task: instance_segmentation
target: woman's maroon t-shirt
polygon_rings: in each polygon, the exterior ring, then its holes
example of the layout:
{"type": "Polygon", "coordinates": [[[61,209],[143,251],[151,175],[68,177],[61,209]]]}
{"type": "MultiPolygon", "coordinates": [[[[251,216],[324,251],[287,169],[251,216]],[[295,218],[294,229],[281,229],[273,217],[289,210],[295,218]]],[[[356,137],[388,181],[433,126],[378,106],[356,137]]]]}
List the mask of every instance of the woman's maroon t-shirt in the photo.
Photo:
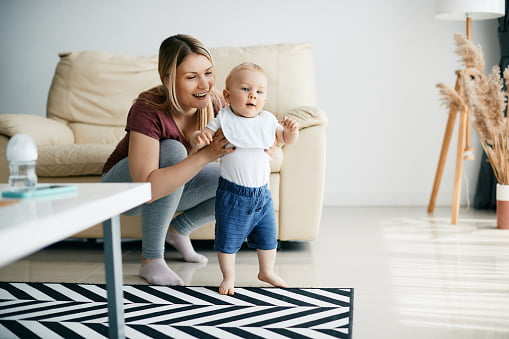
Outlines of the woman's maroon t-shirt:
{"type": "Polygon", "coordinates": [[[128,156],[129,136],[131,130],[148,136],[157,140],[169,139],[173,139],[182,143],[189,151],[191,147],[186,141],[170,114],[168,110],[155,107],[141,100],[137,100],[132,106],[129,111],[125,130],[127,132],[123,139],[119,142],[115,149],[106,162],[101,173],[106,173],[118,162],[128,156]]]}
{"type": "MultiPolygon", "coordinates": [[[[102,173],[106,173],[117,163],[128,156],[129,139],[130,131],[135,131],[153,138],[157,140],[172,139],[181,142],[186,148],[190,152],[192,148],[180,131],[168,110],[155,107],[152,105],[142,100],[136,100],[129,110],[125,129],[127,133],[124,137],[118,144],[113,152],[109,157],[103,167],[102,173]]],[[[212,101],[215,114],[227,104],[221,96],[214,93],[212,96],[212,101]]],[[[150,90],[141,94],[140,97],[144,96],[148,96],[156,103],[162,102],[163,98],[150,93],[150,90]]]]}

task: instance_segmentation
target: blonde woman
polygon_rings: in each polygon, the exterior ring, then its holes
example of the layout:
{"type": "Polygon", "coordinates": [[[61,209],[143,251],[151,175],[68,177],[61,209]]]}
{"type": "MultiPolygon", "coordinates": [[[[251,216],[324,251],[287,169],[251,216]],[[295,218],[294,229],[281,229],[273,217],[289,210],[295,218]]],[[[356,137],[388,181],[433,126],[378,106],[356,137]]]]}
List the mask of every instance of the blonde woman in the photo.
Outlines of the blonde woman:
{"type": "Polygon", "coordinates": [[[151,182],[153,200],[125,214],[133,215],[141,214],[142,226],[142,260],[139,275],[151,284],[160,285],[183,285],[182,279],[168,267],[164,259],[165,241],[177,249],[187,262],[207,262],[207,258],[195,252],[188,235],[193,231],[214,220],[215,195],[219,176],[219,165],[211,162],[235,150],[225,147],[228,143],[220,130],[216,133],[210,145],[196,152],[191,152],[190,137],[195,130],[205,127],[209,120],[222,105],[220,98],[214,94],[215,77],[213,61],[209,52],[200,41],[188,35],[175,35],[164,40],[160,46],[158,69],[161,81],[161,85],[141,93],[132,106],[127,117],[126,134],[104,165],[102,182],[151,182]],[[173,220],[174,212],[183,212],[173,220]]]}

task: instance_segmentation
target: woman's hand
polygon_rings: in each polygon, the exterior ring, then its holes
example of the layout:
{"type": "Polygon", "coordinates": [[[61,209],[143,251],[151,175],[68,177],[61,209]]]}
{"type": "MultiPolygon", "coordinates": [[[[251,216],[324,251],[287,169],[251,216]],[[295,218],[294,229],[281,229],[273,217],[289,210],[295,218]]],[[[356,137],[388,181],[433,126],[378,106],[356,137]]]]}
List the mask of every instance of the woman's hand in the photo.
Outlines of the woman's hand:
{"type": "MultiPolygon", "coordinates": [[[[151,202],[156,200],[173,192],[191,179],[209,163],[226,154],[233,152],[235,148],[224,148],[229,143],[220,129],[215,133],[210,145],[206,146],[174,165],[162,168],[157,167],[158,163],[152,164],[151,168],[145,169],[142,173],[147,173],[146,178],[140,175],[140,181],[152,182],[152,198],[151,202]]],[[[154,149],[158,151],[158,141],[146,136],[144,137],[148,140],[155,140],[154,149]]],[[[138,163],[143,163],[147,158],[138,158],[138,163]],[[140,159],[144,159],[142,162],[140,159]]],[[[152,152],[152,158],[158,159],[155,152],[152,152]]],[[[144,154],[140,146],[140,154],[144,154]]],[[[130,155],[129,160],[133,157],[130,155]]]]}
{"type": "Polygon", "coordinates": [[[271,147],[267,149],[264,150],[266,154],[267,153],[272,159],[272,157],[275,151],[277,143],[276,144],[276,140],[271,147]]]}
{"type": "Polygon", "coordinates": [[[214,135],[210,144],[203,148],[198,152],[203,153],[208,157],[209,161],[213,161],[223,156],[223,155],[231,153],[235,151],[235,147],[225,147],[230,143],[225,137],[221,129],[219,129],[214,135]]]}

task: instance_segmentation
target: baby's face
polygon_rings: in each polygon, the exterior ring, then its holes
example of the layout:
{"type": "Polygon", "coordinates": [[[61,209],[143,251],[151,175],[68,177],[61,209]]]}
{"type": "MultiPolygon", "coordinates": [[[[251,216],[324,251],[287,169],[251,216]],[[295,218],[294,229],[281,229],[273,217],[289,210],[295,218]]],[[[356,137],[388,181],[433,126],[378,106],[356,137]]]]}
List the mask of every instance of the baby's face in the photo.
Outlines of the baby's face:
{"type": "Polygon", "coordinates": [[[250,118],[257,116],[262,109],[267,99],[266,93],[267,87],[267,79],[265,75],[258,71],[244,69],[236,72],[232,77],[227,89],[225,89],[224,94],[226,102],[230,104],[232,111],[237,115],[250,118]]]}

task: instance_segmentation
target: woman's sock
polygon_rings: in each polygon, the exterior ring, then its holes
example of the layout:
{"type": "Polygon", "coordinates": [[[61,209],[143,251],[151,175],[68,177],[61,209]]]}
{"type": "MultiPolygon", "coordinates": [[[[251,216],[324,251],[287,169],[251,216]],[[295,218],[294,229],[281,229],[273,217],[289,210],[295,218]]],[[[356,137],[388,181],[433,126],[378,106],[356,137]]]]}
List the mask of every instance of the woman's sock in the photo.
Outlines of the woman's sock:
{"type": "Polygon", "coordinates": [[[146,280],[151,284],[156,285],[180,286],[184,285],[182,279],[170,269],[163,258],[160,258],[152,260],[142,265],[139,272],[139,275],[146,280]]]}
{"type": "Polygon", "coordinates": [[[200,254],[196,253],[193,247],[189,236],[178,234],[180,233],[168,232],[166,238],[166,242],[168,243],[178,250],[183,256],[185,261],[189,262],[202,263],[208,263],[208,258],[200,254]]]}

